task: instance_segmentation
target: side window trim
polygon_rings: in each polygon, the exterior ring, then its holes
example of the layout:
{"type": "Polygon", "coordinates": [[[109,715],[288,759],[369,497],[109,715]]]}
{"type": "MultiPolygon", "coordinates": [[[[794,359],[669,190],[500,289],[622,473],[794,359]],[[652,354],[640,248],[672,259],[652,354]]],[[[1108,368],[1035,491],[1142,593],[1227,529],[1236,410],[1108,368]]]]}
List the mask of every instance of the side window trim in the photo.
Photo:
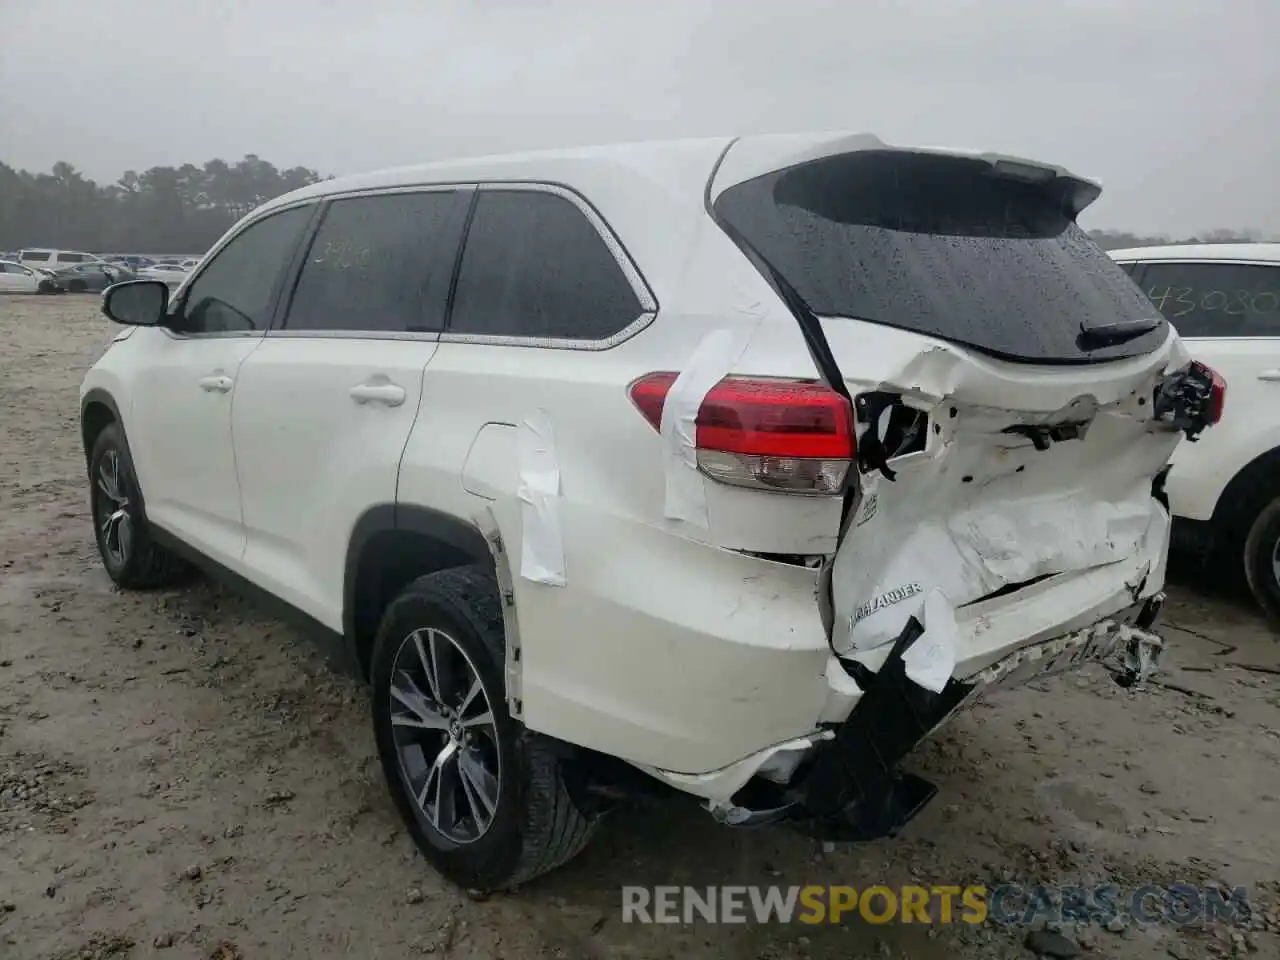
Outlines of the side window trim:
{"type": "Polygon", "coordinates": [[[280,207],[245,222],[233,233],[226,236],[201,260],[198,271],[192,273],[182,284],[182,296],[170,301],[170,315],[184,306],[189,292],[222,252],[227,247],[254,226],[273,216],[301,208],[311,207],[311,214],[301,233],[286,267],[277,278],[273,287],[267,323],[262,330],[191,332],[175,331],[166,326],[160,328],[172,339],[184,340],[215,339],[234,337],[264,337],[277,321],[281,307],[282,294],[288,278],[294,281],[299,248],[308,246],[317,224],[318,209],[324,205],[312,198],[280,207]]]}
{"type": "Polygon", "coordinates": [[[282,325],[294,299],[302,271],[330,205],[339,200],[406,194],[453,192],[460,194],[468,205],[467,219],[458,242],[449,294],[445,309],[445,328],[452,305],[453,290],[475,199],[476,182],[425,184],[392,188],[342,192],[323,196],[286,271],[286,280],[280,292],[267,334],[275,338],[395,340],[436,342],[441,338],[441,331],[297,330],[289,330],[282,325]]]}
{"type": "Polygon", "coordinates": [[[572,203],[584,216],[611,254],[640,303],[641,313],[631,323],[608,337],[594,340],[562,338],[545,338],[505,335],[455,333],[451,331],[452,316],[458,276],[472,226],[475,207],[469,212],[456,263],[444,330],[439,337],[442,343],[455,343],[596,351],[609,349],[631,338],[653,322],[659,309],[657,299],[636,264],[611,226],[589,201],[577,191],[562,184],[538,181],[492,181],[478,184],[477,197],[480,192],[540,192],[560,197],[572,203]]]}

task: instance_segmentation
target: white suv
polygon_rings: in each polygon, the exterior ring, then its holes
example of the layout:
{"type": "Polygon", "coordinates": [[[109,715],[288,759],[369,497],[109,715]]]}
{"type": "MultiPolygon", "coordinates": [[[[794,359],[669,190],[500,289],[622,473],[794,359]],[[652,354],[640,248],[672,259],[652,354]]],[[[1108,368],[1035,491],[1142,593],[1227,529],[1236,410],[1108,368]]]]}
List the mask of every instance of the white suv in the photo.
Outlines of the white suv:
{"type": "Polygon", "coordinates": [[[1280,621],[1280,243],[1194,244],[1115,250],[1111,254],[1135,279],[1187,342],[1187,349],[1222,373],[1230,386],[1234,413],[1200,443],[1178,449],[1167,487],[1175,518],[1175,542],[1196,551],[1214,569],[1242,574],[1267,614],[1280,621]]]}
{"type": "Polygon", "coordinates": [[[655,780],[701,798],[723,823],[791,821],[832,839],[890,835],[933,793],[897,763],[976,690],[1117,653],[1137,676],[1151,664],[1169,532],[1162,477],[1180,434],[1202,431],[1218,410],[1222,389],[1130,280],[1074,223],[1099,188],[1058,168],[1003,157],[892,148],[869,136],[807,135],[647,143],[452,162],[328,181],[272,201],[232,228],[173,297],[154,280],[117,285],[104,295],[105,313],[129,327],[84,378],[81,417],[99,547],[110,576],[127,588],[172,582],[188,559],[270,594],[337,641],[370,683],[377,743],[391,790],[420,848],[443,873],[472,888],[509,887],[568,860],[615,797],[655,780]]]}

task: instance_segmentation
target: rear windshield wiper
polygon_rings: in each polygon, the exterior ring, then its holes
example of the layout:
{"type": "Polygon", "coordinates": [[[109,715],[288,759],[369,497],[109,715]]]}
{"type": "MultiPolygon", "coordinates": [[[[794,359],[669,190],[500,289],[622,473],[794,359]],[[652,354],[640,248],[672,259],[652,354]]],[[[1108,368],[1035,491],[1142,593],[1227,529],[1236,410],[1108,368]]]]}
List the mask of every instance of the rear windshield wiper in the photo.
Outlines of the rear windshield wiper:
{"type": "Polygon", "coordinates": [[[1080,349],[1089,350],[1123,343],[1137,338],[1153,331],[1159,327],[1162,321],[1156,317],[1087,326],[1082,324],[1077,342],[1080,349]]]}

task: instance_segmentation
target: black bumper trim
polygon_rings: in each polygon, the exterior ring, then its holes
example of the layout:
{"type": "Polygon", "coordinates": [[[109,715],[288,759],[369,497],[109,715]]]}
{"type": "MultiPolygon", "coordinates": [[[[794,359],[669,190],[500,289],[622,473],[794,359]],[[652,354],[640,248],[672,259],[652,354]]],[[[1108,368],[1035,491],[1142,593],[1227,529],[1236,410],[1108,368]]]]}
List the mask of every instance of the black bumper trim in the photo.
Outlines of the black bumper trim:
{"type": "Polygon", "coordinates": [[[889,655],[878,673],[863,672],[856,678],[865,691],[859,703],[828,744],[818,754],[803,779],[790,790],[794,818],[805,831],[829,839],[872,839],[893,834],[920,811],[937,790],[919,778],[896,771],[898,764],[969,696],[975,685],[951,679],[939,694],[925,689],[906,677],[903,655],[925,630],[913,616],[894,643],[889,655]]]}

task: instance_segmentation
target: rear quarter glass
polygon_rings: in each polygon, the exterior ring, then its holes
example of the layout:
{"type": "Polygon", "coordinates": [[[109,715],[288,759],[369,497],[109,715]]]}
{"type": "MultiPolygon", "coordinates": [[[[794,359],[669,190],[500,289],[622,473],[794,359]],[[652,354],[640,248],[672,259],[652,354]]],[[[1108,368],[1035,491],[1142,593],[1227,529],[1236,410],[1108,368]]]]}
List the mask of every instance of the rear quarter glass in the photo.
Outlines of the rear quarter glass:
{"type": "Polygon", "coordinates": [[[997,174],[986,160],[884,151],[864,151],[823,159],[767,174],[728,188],[715,203],[713,212],[791,285],[814,314],[850,318],[922,333],[1016,362],[1054,364],[1099,362],[1146,354],[1163,343],[1169,333],[1163,321],[1142,336],[1090,349],[1080,338],[1082,329],[1161,317],[1134,283],[1075,222],[1073,191],[1080,182],[1056,177],[1037,183],[997,174]]]}

